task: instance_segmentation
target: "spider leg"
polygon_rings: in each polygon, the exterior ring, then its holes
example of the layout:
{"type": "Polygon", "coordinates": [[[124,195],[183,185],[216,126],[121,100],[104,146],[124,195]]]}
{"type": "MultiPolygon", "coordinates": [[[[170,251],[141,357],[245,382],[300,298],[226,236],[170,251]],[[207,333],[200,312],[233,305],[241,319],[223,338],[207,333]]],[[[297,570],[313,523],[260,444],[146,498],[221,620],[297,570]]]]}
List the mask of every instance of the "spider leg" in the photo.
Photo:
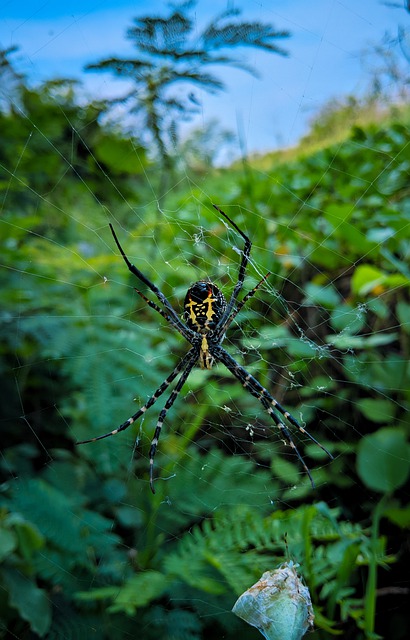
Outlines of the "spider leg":
{"type": "Polygon", "coordinates": [[[248,236],[237,226],[235,222],[228,217],[217,205],[213,204],[214,208],[229,222],[242,237],[245,242],[244,248],[242,253],[242,257],[239,269],[238,279],[224,313],[218,324],[222,326],[224,325],[233,309],[237,298],[242,288],[244,282],[246,269],[249,259],[252,244],[248,236]]]}
{"type": "Polygon", "coordinates": [[[260,287],[267,279],[271,274],[269,271],[258,283],[255,287],[246,294],[242,300],[238,303],[236,308],[229,317],[227,317],[224,323],[218,330],[217,336],[217,340],[220,340],[227,330],[235,318],[249,299],[253,296],[260,287]]]}
{"type": "Polygon", "coordinates": [[[155,494],[153,471],[154,465],[154,459],[156,452],[160,435],[164,421],[168,411],[173,405],[177,398],[182,388],[198,359],[198,354],[196,350],[191,349],[191,359],[186,363],[186,367],[172,392],[169,397],[164,407],[160,412],[156,426],[149,453],[150,472],[149,477],[150,487],[153,494],[155,494]]]}
{"type": "Polygon", "coordinates": [[[275,409],[304,435],[305,435],[318,446],[333,460],[332,454],[305,429],[304,429],[292,415],[281,406],[259,382],[230,356],[222,347],[218,347],[214,354],[215,358],[224,364],[228,369],[241,383],[246,390],[259,400],[280,430],[288,444],[292,448],[308,476],[314,489],[314,482],[309,469],[297,448],[287,427],[279,418],[275,412],[275,409]]]}
{"type": "Polygon", "coordinates": [[[114,240],[129,270],[154,293],[167,310],[168,314],[169,322],[189,341],[194,334],[195,333],[185,326],[180,319],[169,301],[156,285],[149,280],[137,267],[130,262],[123,249],[119,241],[111,223],[109,224],[114,240]]]}
{"type": "Polygon", "coordinates": [[[166,390],[171,383],[177,376],[180,371],[191,364],[192,359],[197,358],[197,349],[191,348],[187,353],[180,361],[171,373],[148,400],[136,413],[114,430],[102,435],[75,443],[78,445],[94,442],[116,434],[128,428],[132,424],[148,410],[166,390]]]}
{"type": "Polygon", "coordinates": [[[179,326],[176,326],[173,321],[173,320],[167,312],[162,309],[154,302],[145,296],[141,291],[136,288],[134,288],[140,297],[152,308],[159,313],[163,317],[186,338],[189,339],[185,333],[183,333],[179,326]]]}

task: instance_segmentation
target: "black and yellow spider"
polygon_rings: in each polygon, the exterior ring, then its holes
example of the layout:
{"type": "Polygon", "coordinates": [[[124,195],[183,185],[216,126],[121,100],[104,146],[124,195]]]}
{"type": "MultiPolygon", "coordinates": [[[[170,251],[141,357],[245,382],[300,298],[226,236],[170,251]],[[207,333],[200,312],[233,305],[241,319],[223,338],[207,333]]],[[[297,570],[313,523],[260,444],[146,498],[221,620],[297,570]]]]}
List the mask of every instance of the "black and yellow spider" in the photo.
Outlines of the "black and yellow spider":
{"type": "Polygon", "coordinates": [[[240,228],[217,206],[212,206],[228,221],[241,236],[245,242],[239,269],[238,279],[228,302],[217,286],[210,281],[204,280],[196,282],[188,289],[184,303],[184,323],[179,317],[169,301],[156,285],[149,280],[135,265],[131,264],[120,244],[111,223],[110,228],[117,246],[129,270],[154,293],[161,304],[162,308],[137,289],[135,290],[148,305],[162,315],[192,346],[170,374],[141,408],[117,428],[106,434],[77,443],[82,444],[93,442],[116,434],[128,428],[151,407],[180,373],[180,377],[159,415],[149,453],[150,469],[150,488],[155,494],[153,471],[154,459],[161,431],[167,412],[171,408],[193,368],[198,363],[202,369],[211,369],[214,362],[221,362],[241,383],[244,389],[259,400],[295,453],[306,472],[314,488],[314,483],[310,472],[295,444],[287,427],[278,415],[280,413],[287,422],[295,427],[323,450],[332,459],[330,452],[302,427],[294,417],[280,405],[278,401],[221,346],[228,328],[243,306],[253,295],[270,274],[265,275],[259,283],[237,303],[237,299],[242,288],[252,245],[250,240],[240,228]]]}

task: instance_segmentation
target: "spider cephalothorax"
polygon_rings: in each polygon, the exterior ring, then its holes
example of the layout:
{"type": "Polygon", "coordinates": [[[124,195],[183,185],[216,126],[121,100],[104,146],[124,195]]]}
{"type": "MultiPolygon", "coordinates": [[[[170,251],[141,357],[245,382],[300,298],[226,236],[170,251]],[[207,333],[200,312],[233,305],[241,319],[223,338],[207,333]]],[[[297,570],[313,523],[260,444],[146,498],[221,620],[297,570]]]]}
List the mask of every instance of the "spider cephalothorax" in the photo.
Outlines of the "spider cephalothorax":
{"type": "Polygon", "coordinates": [[[232,322],[243,306],[255,293],[270,274],[265,275],[256,286],[238,302],[238,296],[242,289],[251,249],[251,241],[241,229],[217,206],[213,205],[218,212],[224,217],[242,237],[244,244],[237,282],[228,301],[216,285],[208,281],[199,281],[193,284],[187,292],[184,303],[184,323],[179,317],[169,301],[156,285],[149,280],[136,266],[131,263],[122,248],[111,224],[110,228],[116,244],[129,270],[155,295],[162,306],[147,298],[145,294],[136,289],[137,293],[190,343],[191,347],[184,357],[178,362],[170,374],[141,408],[117,428],[110,432],[79,443],[93,442],[116,434],[126,429],[150,408],[180,374],[179,379],[159,415],[150,449],[150,488],[155,494],[153,471],[154,459],[162,426],[168,411],[174,403],[193,368],[198,362],[203,369],[210,369],[215,361],[220,362],[239,380],[245,390],[259,401],[272,419],[286,442],[293,450],[306,472],[313,486],[313,480],[310,472],[295,444],[285,420],[325,451],[329,458],[333,457],[291,414],[280,405],[276,399],[221,346],[226,332],[232,322]]]}

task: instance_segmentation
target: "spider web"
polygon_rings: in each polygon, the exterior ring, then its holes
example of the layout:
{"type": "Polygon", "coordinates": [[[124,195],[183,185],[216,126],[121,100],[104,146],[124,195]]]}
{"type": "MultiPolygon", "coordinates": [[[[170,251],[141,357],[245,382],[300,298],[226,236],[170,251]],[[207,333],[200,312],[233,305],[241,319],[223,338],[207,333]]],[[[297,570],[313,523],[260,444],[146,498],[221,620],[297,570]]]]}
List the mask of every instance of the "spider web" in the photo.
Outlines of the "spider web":
{"type": "MultiPolygon", "coordinates": [[[[357,265],[346,254],[343,270],[329,282],[325,265],[320,266],[315,254],[338,234],[338,223],[330,224],[321,244],[302,255],[292,252],[310,233],[298,224],[309,206],[320,224],[329,224],[328,210],[301,197],[298,181],[283,182],[259,160],[252,171],[256,184],[270,185],[271,195],[255,208],[242,198],[245,190],[229,179],[229,192],[223,186],[227,176],[210,169],[201,175],[181,174],[170,186],[163,202],[159,202],[159,180],[141,165],[147,198],[135,203],[119,176],[104,171],[97,156],[87,149],[107,190],[117,193],[117,206],[107,206],[92,184],[79,178],[90,212],[86,219],[72,198],[54,204],[52,190],[46,193],[27,185],[41,213],[48,207],[49,217],[40,226],[34,210],[29,216],[17,215],[13,198],[15,186],[25,182],[24,161],[34,148],[33,139],[42,139],[46,153],[65,163],[69,174],[74,162],[54,144],[44,123],[27,118],[27,137],[12,166],[1,165],[8,184],[3,191],[2,233],[8,249],[3,272],[17,294],[7,296],[5,327],[12,327],[15,352],[6,361],[8,380],[4,425],[16,425],[11,442],[3,442],[2,465],[5,491],[11,491],[23,517],[40,520],[39,509],[29,503],[42,500],[43,480],[65,493],[73,481],[78,489],[82,480],[70,478],[69,456],[79,455],[84,464],[84,491],[107,501],[99,514],[115,513],[120,528],[140,527],[135,541],[131,534],[120,540],[128,560],[117,554],[124,580],[129,578],[129,558],[148,552],[144,539],[154,546],[151,529],[160,518],[163,539],[183,539],[176,525],[192,510],[194,522],[212,520],[214,512],[235,507],[240,493],[242,506],[266,513],[278,508],[296,510],[297,502],[326,500],[331,508],[339,504],[328,483],[332,473],[356,481],[356,472],[343,463],[366,431],[363,427],[365,407],[357,394],[353,409],[347,387],[361,387],[363,395],[403,407],[401,399],[392,398],[380,381],[365,374],[372,365],[363,354],[360,341],[371,335],[375,347],[385,345],[400,326],[378,329],[374,318],[385,301],[383,287],[371,302],[354,302],[348,312],[346,304],[350,294],[341,283],[357,265]],[[223,346],[246,367],[307,430],[335,454],[333,463],[307,437],[293,429],[291,434],[315,477],[318,491],[313,498],[307,476],[259,403],[219,364],[211,372],[194,369],[164,424],[155,461],[156,487],[161,499],[150,497],[148,484],[149,448],[159,411],[166,401],[166,392],[140,421],[119,435],[75,450],[74,442],[113,430],[146,402],[190,346],[136,295],[134,288],[140,284],[131,279],[112,240],[107,223],[112,221],[127,256],[165,293],[180,316],[185,293],[192,281],[209,278],[229,297],[238,277],[243,240],[210,206],[215,201],[252,239],[253,245],[242,297],[269,271],[273,272],[231,325],[223,346]],[[61,224],[76,230],[77,242],[63,242],[54,230],[61,224]],[[49,402],[35,403],[36,387],[47,383],[49,402]],[[291,197],[292,211],[280,210],[281,197],[291,197]],[[31,301],[32,292],[46,296],[48,303],[31,301]],[[333,340],[325,340],[331,315],[334,332],[333,340]],[[54,292],[67,298],[49,304],[54,292]],[[197,488],[196,502],[190,496],[189,485],[197,488]],[[22,257],[21,242],[30,249],[22,257]],[[304,272],[313,284],[307,290],[304,272]]],[[[232,73],[236,84],[224,98],[203,98],[203,122],[217,105],[224,123],[235,120],[250,153],[296,142],[306,124],[304,109],[321,104],[325,82],[324,60],[331,50],[335,66],[348,48],[333,44],[335,14],[342,9],[359,24],[370,23],[369,15],[337,2],[330,4],[321,27],[303,22],[292,10],[275,13],[268,6],[251,7],[255,15],[305,36],[312,66],[306,67],[303,47],[293,61],[297,90],[289,97],[279,81],[277,127],[270,125],[275,116],[262,97],[268,86],[232,73]],[[283,121],[284,98],[293,104],[294,120],[283,121]],[[232,104],[242,103],[244,94],[250,98],[238,116],[232,104]],[[263,143],[256,122],[262,122],[263,143]]],[[[36,82],[45,75],[39,53],[65,42],[65,31],[87,52],[88,61],[106,55],[94,38],[106,18],[101,12],[91,22],[86,14],[57,22],[51,33],[44,21],[39,32],[34,16],[10,18],[3,29],[3,43],[22,41],[21,61],[36,82]],[[37,28],[37,48],[25,49],[25,34],[37,28]]],[[[44,576],[62,568],[67,574],[67,584],[79,581],[79,573],[45,551],[41,567],[44,576]]],[[[202,615],[220,620],[230,614],[216,599],[202,602],[202,615]]],[[[341,142],[326,161],[314,189],[320,189],[344,148],[341,142]]],[[[375,179],[381,181],[387,169],[397,163],[397,152],[385,151],[386,162],[375,179]]],[[[63,621],[71,612],[59,597],[49,594],[63,621]]],[[[346,181],[362,180],[361,197],[372,186],[346,167],[346,181]]],[[[125,8],[120,11],[121,34],[136,11],[125,8]]],[[[82,619],[78,637],[94,628],[92,616],[82,619]]],[[[73,132],[73,148],[87,140],[79,128],[73,132]]],[[[119,535],[114,524],[100,535],[108,541],[119,535]]],[[[113,623],[117,637],[132,635],[128,627],[113,623]]],[[[88,514],[83,523],[97,531],[103,526],[88,514]]],[[[21,104],[6,96],[16,113],[25,114],[21,104]]],[[[107,585],[117,584],[107,559],[107,585]]],[[[81,592],[91,591],[95,586],[88,574],[81,592]]],[[[54,65],[53,74],[68,75],[67,67],[54,65]]],[[[201,611],[201,592],[195,590],[196,606],[201,611]]],[[[365,488],[364,495],[370,502],[375,500],[373,492],[365,488]]],[[[108,551],[96,560],[104,568],[108,551]]],[[[76,517],[78,504],[65,506],[76,517]]],[[[360,204],[360,197],[346,207],[352,209],[360,204]]],[[[376,23],[370,34],[382,35],[376,23]]],[[[13,637],[24,637],[24,631],[14,630],[13,637]]],[[[275,73],[283,62],[273,60],[275,73]]],[[[68,628],[57,637],[71,637],[68,628]]],[[[34,3],[32,16],[43,7],[34,3]]],[[[263,58],[254,54],[256,68],[263,58]]],[[[15,598],[13,607],[23,607],[15,598]]],[[[98,80],[90,80],[90,91],[98,80]]]]}

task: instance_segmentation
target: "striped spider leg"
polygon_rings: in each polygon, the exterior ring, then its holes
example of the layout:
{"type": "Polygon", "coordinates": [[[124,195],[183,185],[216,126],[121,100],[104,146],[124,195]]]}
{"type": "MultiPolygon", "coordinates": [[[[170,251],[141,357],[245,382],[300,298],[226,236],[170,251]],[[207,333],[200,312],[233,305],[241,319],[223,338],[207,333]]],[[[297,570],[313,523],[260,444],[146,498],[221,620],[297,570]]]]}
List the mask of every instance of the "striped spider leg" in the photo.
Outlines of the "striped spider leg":
{"type": "Polygon", "coordinates": [[[288,422],[299,430],[299,432],[306,436],[326,453],[330,459],[333,459],[332,454],[302,426],[299,423],[259,382],[254,376],[253,376],[243,367],[223,348],[219,347],[215,352],[215,359],[225,365],[230,372],[236,377],[245,389],[259,401],[278,427],[288,445],[292,448],[308,476],[314,489],[315,485],[311,473],[304,460],[297,448],[287,427],[284,423],[278,416],[275,410],[283,416],[288,422]]]}
{"type": "Polygon", "coordinates": [[[197,360],[198,356],[193,346],[179,362],[171,373],[141,408],[117,428],[107,433],[82,441],[75,443],[78,445],[94,442],[117,434],[125,430],[130,426],[150,408],[167,389],[182,370],[181,378],[170,395],[158,419],[153,439],[152,440],[149,454],[150,466],[150,486],[153,493],[155,493],[153,482],[153,471],[154,459],[159,438],[163,422],[168,411],[174,403],[183,385],[190,373],[197,360]]]}

